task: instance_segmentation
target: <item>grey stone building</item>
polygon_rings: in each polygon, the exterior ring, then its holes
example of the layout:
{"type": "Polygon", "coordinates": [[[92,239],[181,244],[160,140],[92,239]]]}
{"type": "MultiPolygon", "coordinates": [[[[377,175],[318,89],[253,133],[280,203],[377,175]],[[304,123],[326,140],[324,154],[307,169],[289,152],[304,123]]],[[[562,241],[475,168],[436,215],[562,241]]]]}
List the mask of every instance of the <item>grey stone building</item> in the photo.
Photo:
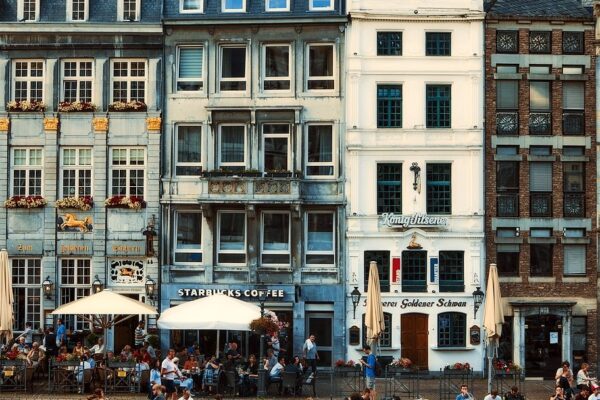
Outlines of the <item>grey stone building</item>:
{"type": "MultiPolygon", "coordinates": [[[[343,149],[344,145],[344,34],[346,19],[342,2],[331,0],[310,0],[299,2],[287,0],[211,0],[203,1],[167,0],[165,4],[165,135],[162,189],[162,251],[161,310],[217,290],[248,301],[257,302],[259,289],[269,290],[266,308],[274,311],[284,327],[281,340],[289,355],[298,354],[307,335],[315,332],[323,366],[331,366],[333,361],[344,357],[344,237],[343,149]]],[[[214,353],[217,332],[208,331],[162,331],[162,345],[189,345],[198,341],[205,352],[214,353]]],[[[258,353],[259,338],[246,332],[221,332],[220,342],[237,340],[244,354],[258,353]]]]}
{"type": "MultiPolygon", "coordinates": [[[[153,235],[159,228],[159,177],[161,122],[160,118],[162,59],[161,1],[137,0],[96,1],[86,0],[8,0],[0,3],[0,130],[0,157],[8,162],[0,177],[0,187],[5,207],[0,214],[0,246],[8,249],[12,267],[15,298],[15,331],[23,330],[26,321],[31,321],[36,329],[54,323],[51,313],[57,306],[89,294],[94,283],[138,299],[145,298],[144,286],[148,275],[158,281],[158,242],[153,235]],[[53,285],[46,296],[41,289],[44,281],[53,285]]],[[[116,328],[108,343],[109,347],[118,349],[133,340],[133,320],[116,328]]],[[[78,330],[90,328],[84,321],[70,316],[66,321],[67,328],[78,330]]]]}

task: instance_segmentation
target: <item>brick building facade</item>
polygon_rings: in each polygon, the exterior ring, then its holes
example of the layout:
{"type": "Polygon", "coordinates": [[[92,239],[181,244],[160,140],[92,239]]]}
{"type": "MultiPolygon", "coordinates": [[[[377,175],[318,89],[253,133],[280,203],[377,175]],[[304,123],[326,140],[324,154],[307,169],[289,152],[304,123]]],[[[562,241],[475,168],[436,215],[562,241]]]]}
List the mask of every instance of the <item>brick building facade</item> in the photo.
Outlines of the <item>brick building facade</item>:
{"type": "Polygon", "coordinates": [[[554,1],[536,0],[521,4],[493,3],[488,10],[485,35],[486,119],[486,245],[487,263],[497,263],[499,271],[506,321],[499,357],[512,360],[525,368],[527,376],[551,376],[562,360],[570,360],[576,371],[582,361],[597,363],[597,328],[596,167],[596,121],[594,22],[591,12],[577,1],[554,1]],[[536,15],[545,6],[549,14],[543,17],[536,15]]]}

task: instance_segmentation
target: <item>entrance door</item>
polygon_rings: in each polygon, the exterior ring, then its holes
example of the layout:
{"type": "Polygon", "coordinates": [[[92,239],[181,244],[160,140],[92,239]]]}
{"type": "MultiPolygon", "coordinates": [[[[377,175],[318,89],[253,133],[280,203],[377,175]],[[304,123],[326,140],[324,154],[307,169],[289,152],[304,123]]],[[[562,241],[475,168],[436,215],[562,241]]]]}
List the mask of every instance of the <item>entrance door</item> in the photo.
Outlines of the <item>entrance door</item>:
{"type": "Polygon", "coordinates": [[[553,377],[557,369],[561,366],[562,348],[562,317],[554,315],[537,315],[525,317],[525,362],[526,372],[528,377],[553,377]]]}
{"type": "Polygon", "coordinates": [[[428,369],[428,314],[409,313],[401,315],[401,356],[408,358],[412,361],[414,365],[420,369],[428,369]]]}
{"type": "MultiPolygon", "coordinates": [[[[120,353],[124,346],[128,344],[132,346],[134,345],[134,332],[140,319],[134,316],[114,326],[114,350],[116,354],[120,353]]],[[[139,295],[135,294],[122,294],[125,296],[131,298],[135,300],[139,300],[139,295]]]]}
{"type": "Polygon", "coordinates": [[[307,314],[307,336],[313,333],[316,337],[316,341],[319,358],[317,366],[332,367],[333,335],[333,313],[327,312],[311,312],[307,314]]]}

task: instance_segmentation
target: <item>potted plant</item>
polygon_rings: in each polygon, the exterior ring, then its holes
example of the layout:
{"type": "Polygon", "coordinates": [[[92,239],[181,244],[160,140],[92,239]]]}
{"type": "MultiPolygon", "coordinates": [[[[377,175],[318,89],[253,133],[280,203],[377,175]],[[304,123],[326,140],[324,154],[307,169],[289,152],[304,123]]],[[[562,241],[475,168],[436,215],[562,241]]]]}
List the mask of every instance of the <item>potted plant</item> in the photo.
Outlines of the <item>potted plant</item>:
{"type": "Polygon", "coordinates": [[[41,196],[13,196],[6,200],[5,200],[4,204],[5,208],[24,208],[28,209],[37,208],[41,208],[45,206],[48,202],[41,196]]]}
{"type": "Polygon", "coordinates": [[[279,325],[274,321],[270,318],[265,316],[255,319],[251,321],[249,326],[251,330],[257,333],[262,334],[277,332],[279,331],[279,325]]]}
{"type": "Polygon", "coordinates": [[[394,368],[405,369],[410,369],[413,365],[411,360],[410,359],[405,357],[402,357],[397,360],[395,360],[390,363],[390,367],[394,368]]]}
{"type": "Polygon", "coordinates": [[[132,196],[112,196],[107,198],[104,203],[106,208],[119,208],[139,210],[146,207],[146,203],[142,197],[132,196]]]}
{"type": "Polygon", "coordinates": [[[248,169],[238,173],[240,174],[238,175],[245,177],[261,177],[262,175],[263,174],[259,171],[255,169],[248,169]]]}
{"type": "Polygon", "coordinates": [[[69,197],[61,199],[56,200],[55,207],[61,209],[70,208],[85,211],[92,209],[93,205],[93,197],[89,196],[83,196],[79,197],[69,197]]]}
{"type": "Polygon", "coordinates": [[[59,103],[58,110],[60,112],[66,112],[64,113],[73,112],[94,112],[97,108],[95,104],[90,102],[82,102],[76,101],[72,102],[64,101],[59,103]]]}
{"type": "Polygon", "coordinates": [[[21,101],[9,101],[6,105],[7,110],[10,112],[42,112],[46,110],[46,105],[41,101],[36,101],[34,100],[30,101],[25,100],[21,101]]]}
{"type": "Polygon", "coordinates": [[[462,363],[458,362],[451,365],[449,365],[445,366],[444,370],[444,374],[470,374],[471,372],[471,367],[469,363],[462,363]]]}
{"type": "Polygon", "coordinates": [[[120,101],[116,101],[108,105],[108,110],[112,112],[142,112],[147,111],[147,106],[144,102],[136,100],[131,101],[127,102],[120,101]]]}

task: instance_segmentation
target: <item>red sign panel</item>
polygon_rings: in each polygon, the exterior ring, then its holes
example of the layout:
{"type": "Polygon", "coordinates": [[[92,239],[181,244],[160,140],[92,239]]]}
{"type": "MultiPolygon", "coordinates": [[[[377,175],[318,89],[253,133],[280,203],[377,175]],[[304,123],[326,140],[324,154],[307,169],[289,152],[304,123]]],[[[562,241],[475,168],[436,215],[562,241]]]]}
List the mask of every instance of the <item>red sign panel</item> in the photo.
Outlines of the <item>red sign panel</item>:
{"type": "Polygon", "coordinates": [[[391,283],[396,284],[400,284],[401,282],[401,258],[399,257],[393,257],[392,260],[392,279],[391,283]]]}

